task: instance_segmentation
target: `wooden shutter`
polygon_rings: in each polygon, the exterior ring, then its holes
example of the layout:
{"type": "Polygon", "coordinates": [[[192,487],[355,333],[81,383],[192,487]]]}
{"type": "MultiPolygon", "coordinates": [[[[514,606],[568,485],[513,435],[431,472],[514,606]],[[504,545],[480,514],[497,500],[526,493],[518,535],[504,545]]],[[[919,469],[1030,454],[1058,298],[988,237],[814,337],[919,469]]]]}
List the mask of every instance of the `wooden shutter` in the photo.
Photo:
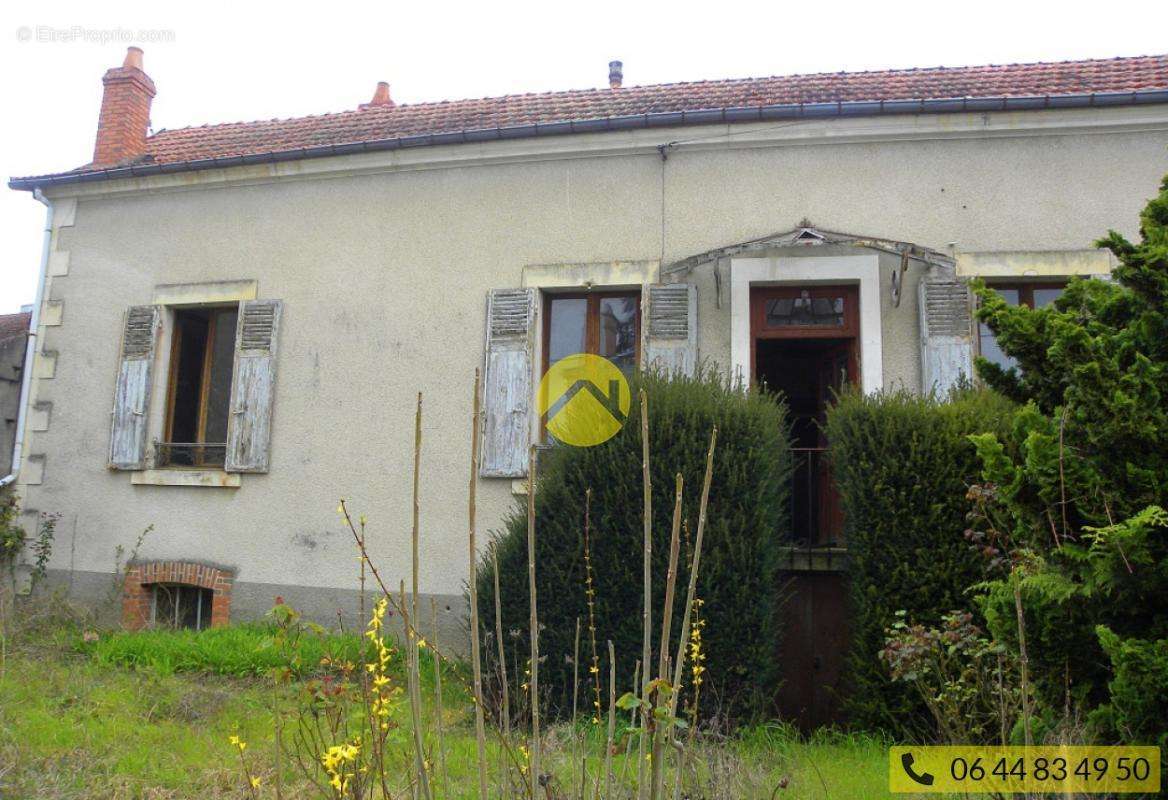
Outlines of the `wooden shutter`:
{"type": "Polygon", "coordinates": [[[943,395],[963,381],[972,378],[972,328],[968,286],[953,275],[927,276],[919,284],[922,390],[926,394],[933,391],[943,395]]]}
{"type": "Polygon", "coordinates": [[[643,316],[646,321],[645,352],[644,364],[646,369],[687,376],[693,376],[697,361],[697,310],[696,287],[692,284],[678,284],[650,285],[645,288],[646,312],[643,316]]]}
{"type": "Polygon", "coordinates": [[[533,395],[533,340],[535,324],[536,289],[496,289],[488,292],[483,398],[484,406],[482,456],[480,475],[484,477],[525,477],[527,472],[532,423],[531,406],[533,395]]]}
{"type": "Polygon", "coordinates": [[[144,470],[147,444],[147,422],[152,380],[152,369],[156,350],[161,309],[157,306],[131,306],[125,314],[121,348],[121,358],[116,380],[112,417],[108,466],[113,469],[126,470],[144,470]]]}
{"type": "Polygon", "coordinates": [[[283,302],[278,300],[241,301],[237,325],[234,368],[230,405],[231,412],[228,424],[225,469],[231,472],[263,473],[268,472],[279,325],[282,314],[283,302]]]}

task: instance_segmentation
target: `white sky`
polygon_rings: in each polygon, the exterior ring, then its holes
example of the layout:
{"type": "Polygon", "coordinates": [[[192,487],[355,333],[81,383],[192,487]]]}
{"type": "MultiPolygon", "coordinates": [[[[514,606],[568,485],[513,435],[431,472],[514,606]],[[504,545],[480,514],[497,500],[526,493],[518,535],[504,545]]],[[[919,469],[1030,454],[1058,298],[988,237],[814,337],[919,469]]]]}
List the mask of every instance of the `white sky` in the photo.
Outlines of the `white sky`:
{"type": "MultiPolygon", "coordinates": [[[[377,80],[390,80],[395,101],[412,102],[607,85],[607,61],[624,60],[626,85],[805,72],[998,63],[1155,54],[1168,50],[1168,1],[1090,3],[983,0],[976,2],[888,2],[827,0],[806,4],[728,0],[699,4],[578,1],[380,3],[358,11],[348,4],[286,3],[264,7],[261,3],[33,2],[8,0],[0,12],[0,103],[6,122],[0,128],[0,175],[5,178],[65,170],[87,162],[91,157],[104,69],[120,65],[127,45],[138,44],[145,49],[145,67],[159,89],[151,112],[154,129],[209,123],[294,116],[347,109],[370,99],[377,80]],[[92,39],[110,31],[120,38],[108,42],[52,40],[50,29],[78,30],[92,39]],[[163,42],[139,38],[138,31],[162,32],[163,42]]],[[[34,301],[45,209],[28,193],[0,188],[0,314],[34,301]]]]}

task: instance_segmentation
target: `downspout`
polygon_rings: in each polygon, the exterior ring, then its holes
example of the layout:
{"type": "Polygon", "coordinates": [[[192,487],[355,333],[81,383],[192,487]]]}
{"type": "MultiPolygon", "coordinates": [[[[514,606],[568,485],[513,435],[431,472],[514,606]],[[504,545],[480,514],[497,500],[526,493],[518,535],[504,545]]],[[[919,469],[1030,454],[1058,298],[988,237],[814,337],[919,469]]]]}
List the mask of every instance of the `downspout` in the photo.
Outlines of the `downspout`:
{"type": "Polygon", "coordinates": [[[0,479],[0,487],[6,486],[14,481],[19,473],[22,459],[28,404],[35,356],[40,314],[47,277],[48,264],[51,249],[54,209],[52,204],[43,194],[39,187],[33,190],[33,197],[46,206],[46,214],[38,285],[32,310],[24,360],[12,459],[11,473],[0,479]]]}

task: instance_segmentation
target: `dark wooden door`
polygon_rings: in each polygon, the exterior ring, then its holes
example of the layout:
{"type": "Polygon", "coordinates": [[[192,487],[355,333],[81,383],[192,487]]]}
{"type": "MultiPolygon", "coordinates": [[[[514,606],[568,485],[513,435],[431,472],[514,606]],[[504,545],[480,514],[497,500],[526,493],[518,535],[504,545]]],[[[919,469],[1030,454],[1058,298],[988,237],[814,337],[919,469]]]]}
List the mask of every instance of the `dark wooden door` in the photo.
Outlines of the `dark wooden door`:
{"type": "Polygon", "coordinates": [[[815,543],[819,546],[839,547],[844,545],[843,518],[838,490],[832,474],[830,457],[824,429],[828,409],[844,386],[855,381],[855,339],[830,345],[822,355],[819,363],[817,387],[819,398],[817,419],[819,456],[815,469],[818,530],[815,543]]]}
{"type": "Polygon", "coordinates": [[[785,599],[782,612],[783,632],[778,657],[782,666],[783,682],[778,696],[779,715],[806,731],[843,721],[840,711],[840,696],[843,662],[848,640],[847,609],[847,576],[840,572],[789,572],[784,575],[782,582],[785,599]]]}

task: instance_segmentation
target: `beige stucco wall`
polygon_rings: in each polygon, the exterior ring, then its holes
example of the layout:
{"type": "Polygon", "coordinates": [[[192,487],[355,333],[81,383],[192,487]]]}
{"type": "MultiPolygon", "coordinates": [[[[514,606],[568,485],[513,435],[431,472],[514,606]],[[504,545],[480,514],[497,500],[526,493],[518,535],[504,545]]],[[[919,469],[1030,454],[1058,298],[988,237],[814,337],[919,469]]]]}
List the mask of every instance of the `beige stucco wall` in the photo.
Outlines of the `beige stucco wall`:
{"type": "MultiPolygon", "coordinates": [[[[587,155],[549,152],[537,159],[490,163],[491,144],[474,148],[477,161],[437,168],[393,169],[401,155],[386,154],[386,170],[338,177],[240,171],[237,185],[208,175],[142,182],[143,190],[101,197],[115,186],[57,190],[55,196],[79,193],[74,220],[56,232],[54,250],[67,253],[68,272],[51,277],[48,299],[61,305],[61,324],[43,329],[43,348],[56,353],[55,370],[38,370],[32,400],[54,404],[49,430],[30,433],[29,452],[43,457],[43,473],[23,476],[26,509],[62,512],[53,567],[110,571],[116,545],[129,546],[142,527],[155,526],[140,555],[153,559],[200,559],[235,567],[240,583],[355,587],[358,560],[335,512],[339,496],[368,517],[370,549],[392,583],[408,575],[413,403],[417,390],[425,396],[421,510],[423,591],[457,595],[466,572],[466,500],[472,374],[482,363],[484,296],[489,288],[520,286],[525,265],[676,260],[701,251],[790,229],[806,217],[821,228],[972,251],[1082,249],[1110,227],[1134,235],[1138,212],[1168,168],[1165,124],[1110,131],[986,137],[973,136],[827,142],[823,137],[740,148],[739,143],[674,148],[664,165],[655,151],[587,155]],[[239,489],[131,485],[130,475],[105,470],[111,399],[122,313],[128,305],[150,303],[157,284],[257,280],[259,297],[284,300],[270,474],[242,476],[239,489]]],[[[890,307],[888,283],[896,258],[880,257],[885,386],[919,385],[916,292],[921,264],[911,266],[899,309],[890,307]]],[[[699,356],[729,362],[729,287],[716,308],[713,271],[698,267],[699,356]]],[[[513,500],[510,480],[485,480],[479,488],[480,531],[495,528],[513,500]]],[[[675,141],[686,132],[649,132],[627,142],[631,151],[649,136],[675,141]]]]}

